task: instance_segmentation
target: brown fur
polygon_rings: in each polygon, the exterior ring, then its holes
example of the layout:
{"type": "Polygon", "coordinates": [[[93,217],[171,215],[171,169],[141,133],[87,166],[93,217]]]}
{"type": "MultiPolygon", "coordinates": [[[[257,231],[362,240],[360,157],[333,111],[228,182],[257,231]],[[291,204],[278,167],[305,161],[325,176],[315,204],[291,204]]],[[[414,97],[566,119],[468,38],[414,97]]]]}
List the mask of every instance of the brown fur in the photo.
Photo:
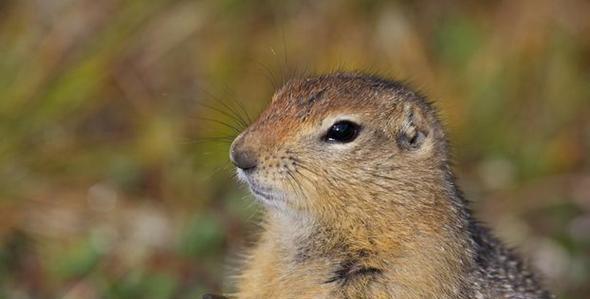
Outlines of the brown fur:
{"type": "MultiPolygon", "coordinates": [[[[422,97],[399,83],[359,74],[333,74],[290,81],[274,95],[272,103],[259,119],[237,138],[232,145],[232,153],[247,151],[256,157],[257,167],[251,172],[239,171],[240,177],[248,183],[253,192],[267,207],[262,236],[246,262],[237,284],[236,298],[478,298],[512,298],[499,284],[484,277],[492,269],[514,270],[512,266],[495,267],[496,255],[484,258],[479,249],[488,246],[520,263],[517,257],[488,234],[487,230],[474,222],[450,171],[446,136],[432,106],[422,97]],[[328,144],[321,138],[334,121],[342,118],[352,120],[362,127],[357,139],[348,144],[328,144]],[[425,137],[416,146],[407,142],[420,133],[425,137]]],[[[544,298],[548,295],[539,287],[539,296],[523,292],[521,298],[544,298]]],[[[538,286],[534,275],[524,275],[532,280],[531,288],[538,286]]]]}

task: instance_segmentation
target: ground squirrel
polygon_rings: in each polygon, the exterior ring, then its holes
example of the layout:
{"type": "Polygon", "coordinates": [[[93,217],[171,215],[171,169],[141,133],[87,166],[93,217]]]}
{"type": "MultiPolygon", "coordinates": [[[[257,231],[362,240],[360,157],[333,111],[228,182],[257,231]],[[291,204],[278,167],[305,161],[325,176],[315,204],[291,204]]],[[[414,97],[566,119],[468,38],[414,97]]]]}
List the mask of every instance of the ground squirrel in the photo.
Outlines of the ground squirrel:
{"type": "Polygon", "coordinates": [[[433,107],[425,98],[398,82],[356,73],[337,73],[288,81],[273,97],[270,105],[257,120],[235,139],[231,146],[230,157],[237,168],[239,178],[247,183],[251,191],[266,209],[261,237],[246,262],[237,282],[237,292],[230,297],[249,299],[268,298],[552,298],[529,267],[511,250],[507,248],[472,217],[468,203],[457,186],[450,166],[447,139],[433,107]]]}

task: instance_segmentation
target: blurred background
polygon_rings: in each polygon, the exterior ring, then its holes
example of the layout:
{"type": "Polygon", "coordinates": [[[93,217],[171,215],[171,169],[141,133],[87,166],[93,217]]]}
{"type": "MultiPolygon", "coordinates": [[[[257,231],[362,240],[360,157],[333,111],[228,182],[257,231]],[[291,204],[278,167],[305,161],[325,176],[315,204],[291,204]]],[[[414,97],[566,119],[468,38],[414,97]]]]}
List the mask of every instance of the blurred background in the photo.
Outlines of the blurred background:
{"type": "Polygon", "coordinates": [[[549,285],[562,298],[589,298],[590,287],[590,2],[581,0],[463,1],[338,1],[41,0],[0,0],[0,298],[199,298],[205,292],[219,292],[227,287],[224,278],[238,259],[238,252],[254,240],[259,208],[234,179],[227,152],[234,128],[255,117],[270,99],[274,89],[293,74],[327,72],[337,70],[364,70],[407,81],[435,101],[449,129],[460,183],[478,213],[505,240],[521,249],[544,274],[549,285]]]}

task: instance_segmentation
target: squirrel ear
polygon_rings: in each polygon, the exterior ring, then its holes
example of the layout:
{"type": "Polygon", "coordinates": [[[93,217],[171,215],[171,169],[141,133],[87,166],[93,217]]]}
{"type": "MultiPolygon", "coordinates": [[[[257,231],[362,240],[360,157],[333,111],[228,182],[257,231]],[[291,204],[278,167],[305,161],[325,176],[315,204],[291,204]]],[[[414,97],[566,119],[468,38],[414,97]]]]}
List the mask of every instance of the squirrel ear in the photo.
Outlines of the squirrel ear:
{"type": "Polygon", "coordinates": [[[401,149],[406,150],[415,150],[420,149],[428,134],[427,122],[420,110],[410,103],[406,103],[403,112],[402,122],[397,135],[397,142],[401,149]]]}

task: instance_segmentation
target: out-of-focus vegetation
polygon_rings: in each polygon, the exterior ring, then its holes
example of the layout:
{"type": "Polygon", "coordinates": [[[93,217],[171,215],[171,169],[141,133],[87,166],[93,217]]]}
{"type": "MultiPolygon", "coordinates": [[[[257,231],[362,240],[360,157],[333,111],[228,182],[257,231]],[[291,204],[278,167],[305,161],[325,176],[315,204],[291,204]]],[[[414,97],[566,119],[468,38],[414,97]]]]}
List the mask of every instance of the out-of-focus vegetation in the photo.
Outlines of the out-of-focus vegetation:
{"type": "Polygon", "coordinates": [[[0,298],[198,298],[204,292],[218,292],[224,288],[223,277],[235,262],[235,252],[252,239],[257,208],[243,190],[235,185],[227,158],[227,137],[236,134],[222,124],[232,122],[231,112],[253,116],[269,101],[274,88],[294,71],[325,72],[338,69],[374,71],[411,82],[436,101],[449,128],[460,182],[479,213],[501,236],[524,251],[544,273],[549,284],[563,298],[587,298],[590,294],[590,13],[590,2],[579,0],[553,1],[325,1],[59,0],[1,0],[0,5],[0,298]]]}

